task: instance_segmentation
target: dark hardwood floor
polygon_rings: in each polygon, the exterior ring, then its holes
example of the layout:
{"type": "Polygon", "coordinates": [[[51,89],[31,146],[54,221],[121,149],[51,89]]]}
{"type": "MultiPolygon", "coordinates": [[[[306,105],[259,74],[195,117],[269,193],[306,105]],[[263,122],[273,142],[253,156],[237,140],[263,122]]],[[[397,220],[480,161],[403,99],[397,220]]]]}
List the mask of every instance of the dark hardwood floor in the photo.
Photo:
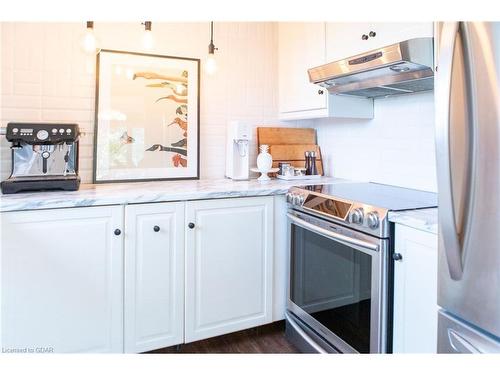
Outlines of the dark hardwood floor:
{"type": "Polygon", "coordinates": [[[230,353],[247,354],[299,353],[295,347],[286,340],[285,335],[285,326],[284,321],[280,321],[268,325],[220,336],[187,344],[184,344],[179,347],[168,347],[152,351],[147,353],[187,353],[194,354],[209,353],[228,354],[230,353]]]}

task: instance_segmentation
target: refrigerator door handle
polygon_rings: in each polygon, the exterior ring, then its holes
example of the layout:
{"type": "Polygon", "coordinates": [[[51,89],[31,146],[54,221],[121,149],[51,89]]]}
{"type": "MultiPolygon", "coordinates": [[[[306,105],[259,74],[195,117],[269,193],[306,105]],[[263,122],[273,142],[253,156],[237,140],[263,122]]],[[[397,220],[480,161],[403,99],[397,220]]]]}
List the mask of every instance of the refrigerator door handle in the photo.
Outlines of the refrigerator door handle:
{"type": "MultiPolygon", "coordinates": [[[[459,22],[446,22],[442,28],[441,46],[439,60],[439,70],[437,74],[436,94],[436,151],[439,209],[439,221],[450,277],[454,280],[461,280],[463,272],[463,257],[459,234],[456,227],[457,214],[453,199],[451,151],[450,141],[451,119],[450,113],[452,96],[452,75],[454,60],[455,47],[459,30],[459,22]]],[[[463,49],[466,54],[467,43],[463,43],[463,49]]],[[[464,68],[465,74],[467,74],[467,68],[464,68]]],[[[467,55],[464,60],[467,64],[467,55]]],[[[471,105],[469,99],[467,105],[471,105]]],[[[470,154],[466,157],[470,159],[470,154]]]]}

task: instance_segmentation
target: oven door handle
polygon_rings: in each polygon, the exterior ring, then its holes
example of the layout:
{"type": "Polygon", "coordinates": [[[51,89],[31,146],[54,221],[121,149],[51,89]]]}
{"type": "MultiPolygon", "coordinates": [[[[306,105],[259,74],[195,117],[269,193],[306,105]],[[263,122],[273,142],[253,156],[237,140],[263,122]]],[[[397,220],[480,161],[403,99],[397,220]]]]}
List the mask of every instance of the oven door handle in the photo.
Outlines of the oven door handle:
{"type": "Polygon", "coordinates": [[[292,319],[286,311],[285,314],[286,320],[293,328],[302,338],[308,344],[317,352],[321,354],[327,354],[327,351],[325,350],[314,341],[299,325],[295,322],[293,318],[292,319]]]}
{"type": "Polygon", "coordinates": [[[302,227],[318,234],[329,238],[345,245],[353,247],[361,251],[366,251],[366,249],[373,251],[378,251],[380,246],[370,243],[356,239],[318,227],[307,222],[287,212],[287,216],[291,221],[291,222],[302,227]]]}

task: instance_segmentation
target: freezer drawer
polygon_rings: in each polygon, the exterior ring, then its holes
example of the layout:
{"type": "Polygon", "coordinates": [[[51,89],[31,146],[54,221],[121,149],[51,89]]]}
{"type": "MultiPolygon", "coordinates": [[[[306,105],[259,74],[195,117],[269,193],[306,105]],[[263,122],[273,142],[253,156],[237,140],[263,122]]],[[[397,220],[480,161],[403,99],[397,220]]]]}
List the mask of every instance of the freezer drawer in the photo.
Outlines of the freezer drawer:
{"type": "Polygon", "coordinates": [[[500,338],[496,339],[492,336],[487,335],[473,327],[455,318],[441,309],[438,313],[438,353],[500,353],[500,338]]]}

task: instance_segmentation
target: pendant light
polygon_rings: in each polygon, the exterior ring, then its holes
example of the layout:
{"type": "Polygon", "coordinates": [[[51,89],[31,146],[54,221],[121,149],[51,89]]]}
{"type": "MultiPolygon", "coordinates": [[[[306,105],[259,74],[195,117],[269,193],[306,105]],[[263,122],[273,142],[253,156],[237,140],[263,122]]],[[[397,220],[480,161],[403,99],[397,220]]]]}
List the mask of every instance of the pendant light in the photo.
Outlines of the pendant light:
{"type": "Polygon", "coordinates": [[[86,24],[86,30],[82,37],[81,36],[80,44],[83,51],[88,54],[92,54],[96,52],[97,41],[94,32],[94,22],[92,21],[87,21],[86,24]]]}
{"type": "Polygon", "coordinates": [[[145,22],[141,24],[144,25],[144,30],[142,42],[143,46],[146,50],[152,50],[154,46],[154,40],[152,32],[152,22],[150,21],[145,21],[145,22]]]}
{"type": "Polygon", "coordinates": [[[217,69],[217,66],[215,58],[215,50],[219,50],[215,46],[213,40],[213,20],[210,24],[210,42],[208,48],[208,55],[207,59],[205,63],[205,71],[209,74],[211,75],[215,73],[217,69]]]}

